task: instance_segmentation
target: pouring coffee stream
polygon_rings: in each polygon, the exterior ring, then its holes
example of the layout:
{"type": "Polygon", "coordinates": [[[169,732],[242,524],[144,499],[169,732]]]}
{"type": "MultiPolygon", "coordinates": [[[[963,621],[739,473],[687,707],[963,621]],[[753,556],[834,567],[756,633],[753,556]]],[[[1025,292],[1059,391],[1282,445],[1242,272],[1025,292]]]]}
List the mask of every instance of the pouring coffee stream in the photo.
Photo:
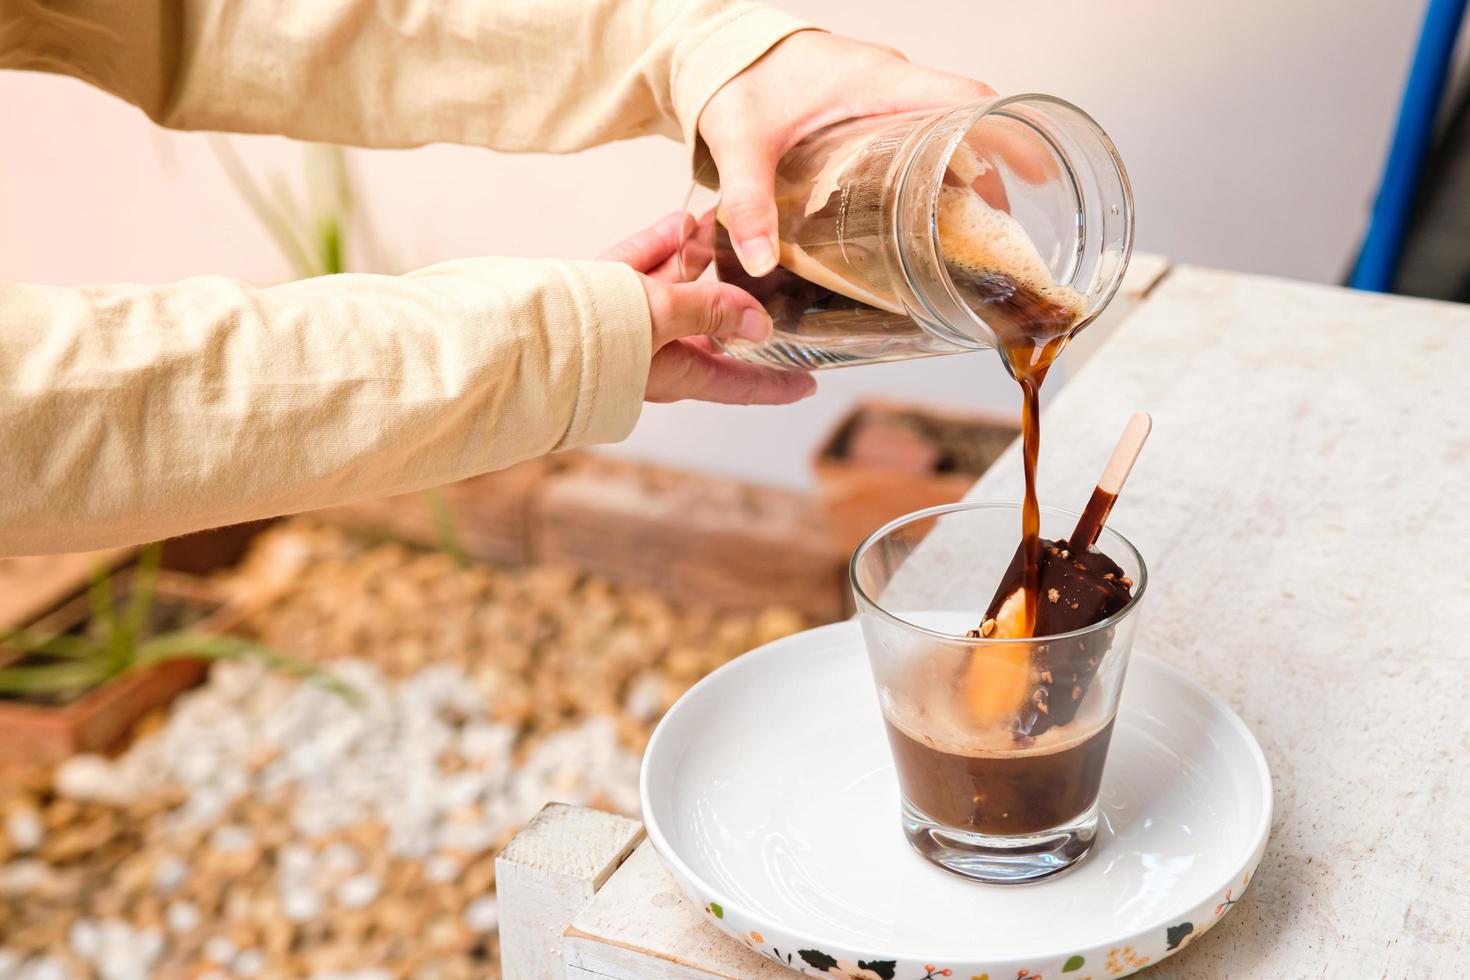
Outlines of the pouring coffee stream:
{"type": "Polygon", "coordinates": [[[774,174],[780,245],[779,266],[765,277],[746,275],[721,224],[715,224],[713,247],[715,274],[755,295],[772,317],[773,333],[764,343],[732,342],[723,345],[732,355],[768,365],[811,369],[994,348],[1021,389],[1025,486],[1018,571],[1020,590],[1004,617],[991,608],[986,619],[1001,619],[1007,636],[1036,636],[1056,612],[1041,609],[1043,562],[1036,475],[1040,443],[1040,390],[1053,364],[1075,334],[1093,320],[1117,290],[1132,247],[1132,194],[1116,149],[1095,122],[1075,106],[1044,95],[1020,95],[941,110],[858,118],[817,131],[784,155],[774,174]]]}
{"type": "MultiPolygon", "coordinates": [[[[1129,575],[1093,545],[1121,481],[1106,482],[1076,537],[1079,549],[1040,536],[1058,532],[1037,502],[1041,386],[1072,337],[1096,318],[1118,289],[1132,248],[1132,193],[1115,147],[1094,121],[1077,107],[1044,95],[1022,95],[937,110],[847,120],[809,136],[782,157],[775,174],[780,252],[777,269],[759,278],[747,276],[721,225],[714,226],[714,267],[719,278],[748,290],[771,315],[773,331],[767,341],[721,343],[728,354],[768,366],[814,369],[995,349],[1021,391],[1025,491],[1019,535],[1013,537],[1013,511],[979,506],[948,515],[976,531],[977,563],[1015,551],[975,637],[910,635],[901,623],[869,621],[864,626],[904,802],[905,832],[911,844],[945,868],[978,880],[1019,881],[1052,874],[1078,860],[1092,845],[1097,797],[1131,633],[1129,575]],[[1010,836],[1048,834],[1027,856],[996,844],[994,877],[939,856],[991,846],[971,835],[1010,836]]],[[[867,550],[874,562],[896,560],[908,533],[902,520],[869,539],[854,557],[854,583],[863,604],[857,564],[867,550]]],[[[1143,567],[1130,553],[1118,555],[1137,576],[1143,567]]]]}

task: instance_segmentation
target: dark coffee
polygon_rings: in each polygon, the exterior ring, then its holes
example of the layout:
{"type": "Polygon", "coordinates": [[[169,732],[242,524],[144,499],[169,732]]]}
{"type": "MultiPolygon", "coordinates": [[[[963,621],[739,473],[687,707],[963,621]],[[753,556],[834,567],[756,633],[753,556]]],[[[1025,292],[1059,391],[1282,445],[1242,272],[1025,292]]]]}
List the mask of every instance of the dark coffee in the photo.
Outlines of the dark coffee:
{"type": "Polygon", "coordinates": [[[1003,836],[1039,833],[1068,823],[1084,812],[1097,799],[1113,725],[1112,721],[1084,739],[1024,750],[962,754],[938,748],[904,731],[884,719],[901,788],[908,802],[937,824],[983,834],[1003,836]]]}

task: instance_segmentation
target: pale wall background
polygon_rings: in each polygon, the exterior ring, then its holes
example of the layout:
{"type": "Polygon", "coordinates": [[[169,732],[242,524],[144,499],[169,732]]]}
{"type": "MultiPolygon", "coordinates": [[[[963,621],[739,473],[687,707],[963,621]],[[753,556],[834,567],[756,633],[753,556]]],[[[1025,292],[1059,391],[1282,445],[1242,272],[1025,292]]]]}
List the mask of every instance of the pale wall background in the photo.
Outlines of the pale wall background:
{"type": "MultiPolygon", "coordinates": [[[[1339,280],[1361,233],[1422,12],[1422,0],[1134,0],[1130,2],[985,0],[785,0],[785,7],[846,34],[883,40],[919,60],[984,79],[1003,92],[1044,91],[1067,97],[1091,111],[1116,140],[1130,170],[1137,198],[1138,247],[1185,261],[1320,281],[1339,280]]],[[[71,80],[0,71],[0,276],[10,280],[67,283],[115,280],[161,281],[215,271],[266,284],[288,277],[287,267],[225,181],[203,135],[159,131],[134,109],[71,80]]],[[[588,256],[679,204],[687,184],[681,147],[652,138],[610,146],[568,158],[498,155],[485,150],[438,146],[409,151],[354,151],[350,157],[374,224],[401,268],[477,254],[588,256]]],[[[622,451],[794,485],[806,483],[806,456],[816,439],[860,392],[1012,408],[1013,387],[989,354],[826,373],[820,394],[796,408],[738,409],[688,404],[650,408],[622,451]]],[[[256,171],[299,172],[299,152],[283,139],[239,138],[235,144],[256,171]]]]}

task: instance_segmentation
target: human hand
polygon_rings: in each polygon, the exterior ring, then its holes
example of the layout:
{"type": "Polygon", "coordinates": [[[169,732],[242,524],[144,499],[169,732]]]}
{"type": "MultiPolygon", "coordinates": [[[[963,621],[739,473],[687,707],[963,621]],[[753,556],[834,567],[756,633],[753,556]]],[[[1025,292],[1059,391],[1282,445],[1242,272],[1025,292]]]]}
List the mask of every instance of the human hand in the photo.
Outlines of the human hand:
{"type": "Polygon", "coordinates": [[[995,91],[983,83],[941,71],[910,64],[899,51],[826,33],[804,30],[786,38],[719,89],[703,109],[698,126],[719,171],[721,194],[719,214],[744,268],[753,276],[765,275],[776,265],[779,252],[774,184],[775,166],[784,153],[813,131],[850,117],[957,105],[995,96],[995,91]]]}
{"type": "MultiPolygon", "coordinates": [[[[712,343],[712,338],[764,340],[772,328],[768,314],[752,296],[734,285],[710,281],[692,282],[712,260],[708,230],[696,236],[694,216],[678,211],[604,252],[599,258],[626,263],[640,273],[649,306],[653,332],[653,354],[644,396],[648,402],[671,402],[686,399],[732,404],[788,404],[813,394],[816,382],[805,372],[780,370],[746,362],[724,355],[712,343]]],[[[711,213],[700,224],[713,222],[711,213]]]]}

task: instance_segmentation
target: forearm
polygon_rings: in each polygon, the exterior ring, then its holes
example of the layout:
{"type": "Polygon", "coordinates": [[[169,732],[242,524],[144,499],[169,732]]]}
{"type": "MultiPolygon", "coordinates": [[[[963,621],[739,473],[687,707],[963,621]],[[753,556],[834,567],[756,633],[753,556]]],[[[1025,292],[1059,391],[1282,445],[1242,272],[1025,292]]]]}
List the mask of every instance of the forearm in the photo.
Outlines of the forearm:
{"type": "Polygon", "coordinates": [[[29,2],[0,21],[0,66],[68,73],[132,102],[161,124],[174,128],[271,133],[319,141],[382,147],[457,142],[510,150],[564,151],[651,132],[691,138],[700,109],[718,87],[801,24],[781,12],[744,0],[430,0],[393,4],[367,0],[180,0],[72,5],[64,12],[29,2]]]}
{"type": "Polygon", "coordinates": [[[495,259],[447,263],[403,277],[336,276],[259,289],[215,277],[165,287],[115,286],[72,289],[0,284],[0,445],[7,449],[0,473],[0,555],[73,550],[152,540],[202,528],[436,485],[543,453],[623,437],[638,418],[650,355],[650,323],[637,274],[617,264],[495,259]]]}

